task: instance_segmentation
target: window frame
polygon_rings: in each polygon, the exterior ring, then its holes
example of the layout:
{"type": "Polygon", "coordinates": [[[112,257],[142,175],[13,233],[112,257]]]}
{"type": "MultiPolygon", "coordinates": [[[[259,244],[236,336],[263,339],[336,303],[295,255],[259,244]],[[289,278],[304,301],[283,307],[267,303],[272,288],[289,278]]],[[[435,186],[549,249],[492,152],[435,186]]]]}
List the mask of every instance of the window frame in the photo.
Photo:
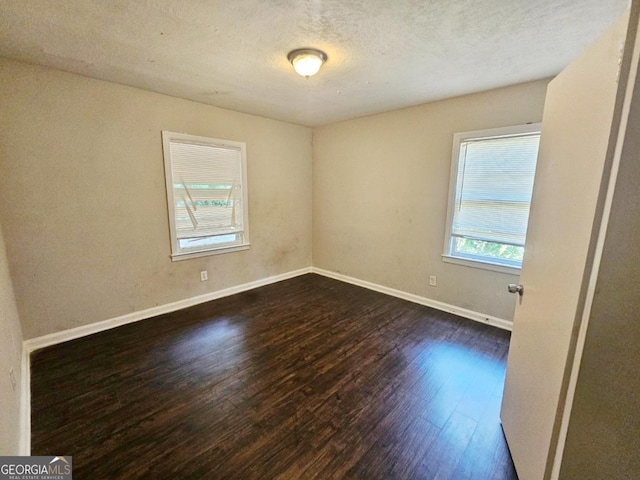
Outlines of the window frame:
{"type": "Polygon", "coordinates": [[[520,275],[521,265],[511,265],[497,261],[491,261],[491,257],[469,255],[464,257],[453,254],[453,242],[455,238],[452,234],[452,229],[456,195],[458,171],[460,166],[460,150],[462,143],[471,139],[484,139],[541,133],[541,123],[529,123],[520,125],[454,133],[453,140],[449,187],[443,252],[442,257],[444,262],[515,275],[520,275]]]}
{"type": "MultiPolygon", "coordinates": [[[[246,143],[242,142],[214,138],[167,131],[162,130],[162,134],[165,175],[171,247],[171,261],[177,261],[206,256],[222,254],[250,249],[249,232],[249,215],[248,192],[246,150],[246,143]],[[227,149],[232,149],[240,152],[241,186],[240,184],[242,208],[242,224],[241,239],[239,243],[227,244],[220,246],[203,246],[197,249],[185,250],[181,248],[177,232],[173,175],[171,153],[171,142],[183,143],[227,149]]],[[[216,235],[211,235],[203,238],[210,238],[216,235]]]]}

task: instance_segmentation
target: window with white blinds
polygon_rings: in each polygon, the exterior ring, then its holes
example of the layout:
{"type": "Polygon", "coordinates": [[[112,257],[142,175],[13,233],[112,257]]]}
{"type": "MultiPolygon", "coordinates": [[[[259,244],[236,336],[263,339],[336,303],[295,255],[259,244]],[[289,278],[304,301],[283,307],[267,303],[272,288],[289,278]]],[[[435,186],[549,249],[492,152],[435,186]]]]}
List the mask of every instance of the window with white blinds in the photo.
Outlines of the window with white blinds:
{"type": "Polygon", "coordinates": [[[246,179],[246,148],[244,143],[163,131],[163,145],[173,260],[208,254],[219,253],[248,248],[248,209],[246,179]]]}
{"type": "Polygon", "coordinates": [[[504,267],[520,268],[522,263],[540,136],[540,124],[461,133],[454,135],[448,222],[445,243],[445,259],[450,258],[504,267]]]}

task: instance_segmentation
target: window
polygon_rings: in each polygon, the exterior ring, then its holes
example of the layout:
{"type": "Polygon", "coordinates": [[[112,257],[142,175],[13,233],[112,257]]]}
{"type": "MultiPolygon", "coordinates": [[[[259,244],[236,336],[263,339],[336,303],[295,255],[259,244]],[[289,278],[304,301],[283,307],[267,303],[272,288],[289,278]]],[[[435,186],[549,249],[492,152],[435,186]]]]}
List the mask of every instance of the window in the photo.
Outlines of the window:
{"type": "Polygon", "coordinates": [[[540,123],[522,126],[461,133],[454,134],[450,188],[445,245],[444,260],[501,271],[512,271],[521,267],[524,251],[527,226],[540,137],[540,123]]]}
{"type": "Polygon", "coordinates": [[[244,143],[162,131],[163,146],[173,260],[245,249],[249,248],[247,187],[246,176],[246,148],[244,143]]]}

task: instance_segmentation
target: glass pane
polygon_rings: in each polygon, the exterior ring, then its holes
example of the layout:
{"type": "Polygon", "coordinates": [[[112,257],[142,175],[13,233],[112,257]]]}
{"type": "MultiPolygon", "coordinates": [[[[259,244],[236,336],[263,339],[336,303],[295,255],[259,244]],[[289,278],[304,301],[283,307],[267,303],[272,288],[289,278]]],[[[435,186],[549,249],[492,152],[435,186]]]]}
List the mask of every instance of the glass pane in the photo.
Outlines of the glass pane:
{"type": "Polygon", "coordinates": [[[478,260],[484,260],[493,263],[498,263],[511,266],[521,266],[524,253],[524,247],[504,244],[500,243],[473,239],[456,237],[453,242],[453,254],[460,257],[478,260]]]}
{"type": "Polygon", "coordinates": [[[194,251],[198,251],[209,248],[216,248],[237,245],[241,244],[242,238],[242,234],[238,234],[218,235],[205,237],[181,239],[178,239],[180,251],[185,252],[194,251]]]}

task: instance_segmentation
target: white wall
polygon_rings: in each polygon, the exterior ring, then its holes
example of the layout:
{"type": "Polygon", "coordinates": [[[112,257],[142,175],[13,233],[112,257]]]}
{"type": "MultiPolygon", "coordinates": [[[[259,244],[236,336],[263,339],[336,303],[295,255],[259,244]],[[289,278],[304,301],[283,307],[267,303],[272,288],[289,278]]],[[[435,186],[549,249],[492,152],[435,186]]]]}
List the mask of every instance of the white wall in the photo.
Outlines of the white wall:
{"type": "Polygon", "coordinates": [[[311,129],[231,111],[33,65],[0,59],[0,146],[0,223],[4,230],[8,259],[24,334],[27,339],[88,324],[311,266],[311,129]],[[170,258],[170,245],[161,138],[162,130],[241,141],[247,144],[251,250],[174,262],[170,258]],[[207,269],[210,281],[200,282],[199,271],[207,269]]]}
{"type": "Polygon", "coordinates": [[[9,271],[2,231],[0,226],[0,455],[15,455],[19,454],[20,434],[19,422],[20,416],[20,397],[22,373],[21,369],[22,333],[9,271]],[[10,368],[13,368],[16,383],[14,388],[9,373],[10,368]]]}
{"type": "Polygon", "coordinates": [[[453,133],[541,121],[547,81],[538,81],[339,123],[314,129],[313,144],[313,262],[316,267],[510,321],[514,310],[514,296],[507,293],[505,284],[517,281],[517,276],[446,263],[442,259],[453,133]],[[438,287],[428,287],[428,275],[437,275],[438,287]]]}

